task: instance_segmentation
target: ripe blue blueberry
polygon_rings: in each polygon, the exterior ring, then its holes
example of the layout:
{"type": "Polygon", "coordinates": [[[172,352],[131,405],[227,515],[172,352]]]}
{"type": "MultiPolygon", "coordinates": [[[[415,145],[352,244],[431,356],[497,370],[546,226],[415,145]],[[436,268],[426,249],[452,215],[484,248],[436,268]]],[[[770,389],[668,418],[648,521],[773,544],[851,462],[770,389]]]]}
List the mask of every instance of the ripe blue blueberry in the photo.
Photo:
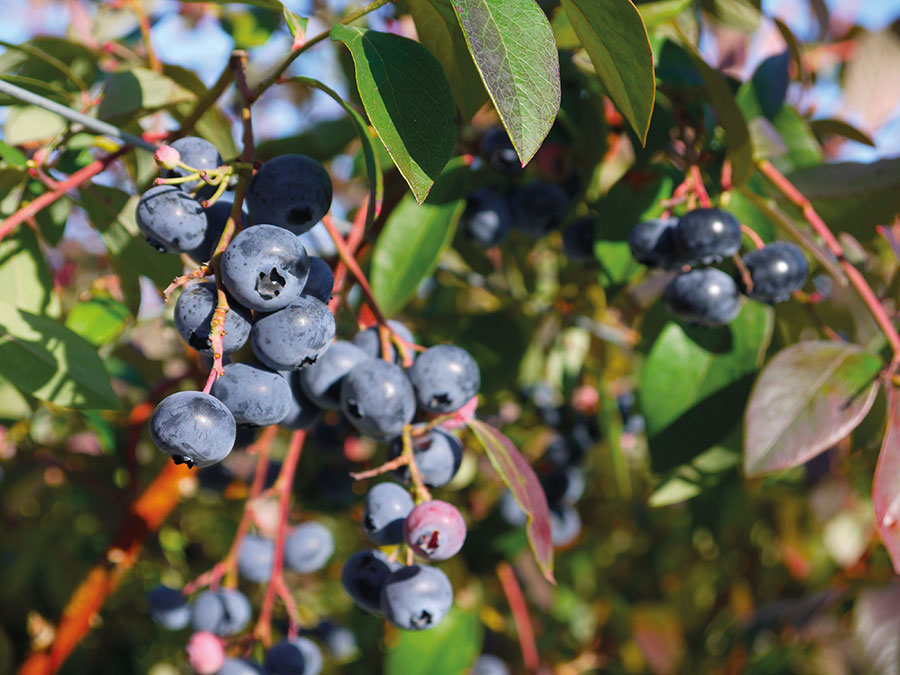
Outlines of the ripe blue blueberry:
{"type": "Polygon", "coordinates": [[[415,394],[406,374],[400,366],[377,359],[370,359],[354,366],[344,378],[341,388],[341,408],[353,426],[361,433],[376,439],[383,440],[399,435],[405,426],[411,422],[415,414],[416,406],[415,394]]]}
{"type": "Polygon", "coordinates": [[[249,534],[242,540],[238,555],[238,570],[241,576],[252,582],[261,582],[268,581],[271,577],[274,560],[274,542],[256,535],[249,534]]]}
{"type": "Polygon", "coordinates": [[[285,154],[274,158],[264,163],[251,180],[246,197],[250,218],[253,223],[270,223],[298,234],[308,231],[329,211],[332,200],[332,182],[326,170],[319,162],[301,154],[285,154]]]}
{"type": "Polygon", "coordinates": [[[314,297],[303,295],[290,306],[270,314],[257,315],[252,327],[250,341],[254,353],[261,362],[273,369],[281,371],[302,369],[314,364],[331,346],[336,327],[334,317],[325,304],[314,297]]]}
{"type": "Polygon", "coordinates": [[[358,655],[359,649],[356,638],[352,631],[348,628],[327,622],[322,622],[317,628],[317,633],[321,635],[326,647],[332,656],[339,661],[348,661],[358,655]]]}
{"type": "Polygon", "coordinates": [[[502,518],[510,525],[514,527],[523,527],[527,522],[527,515],[521,508],[512,493],[507,489],[501,496],[498,502],[498,506],[502,518]]]}
{"type": "Polygon", "coordinates": [[[318,299],[327,304],[331,300],[334,283],[334,275],[330,266],[321,258],[317,256],[309,256],[309,274],[303,290],[304,294],[309,295],[318,299]]]}
{"type": "Polygon", "coordinates": [[[732,321],[740,311],[741,305],[737,286],[732,278],[717,268],[704,268],[678,274],[666,287],[664,294],[664,301],[669,311],[679,317],[691,323],[706,326],[724,325],[732,321]]]}
{"type": "Polygon", "coordinates": [[[169,630],[179,630],[187,626],[191,617],[191,611],[183,594],[178,590],[162,585],[158,585],[149,591],[147,595],[147,607],[154,622],[169,630]]]}
{"type": "Polygon", "coordinates": [[[288,429],[297,430],[310,428],[319,418],[320,410],[303,392],[299,376],[302,371],[282,371],[281,374],[289,384],[291,395],[288,404],[288,410],[284,418],[279,422],[279,426],[288,429]]]}
{"type": "MultiPolygon", "coordinates": [[[[413,452],[416,464],[424,483],[429,487],[442,487],[451,481],[456,474],[462,461],[462,444],[456,436],[438,427],[413,438],[413,452]]],[[[402,438],[396,438],[391,443],[388,449],[387,459],[391,460],[399,456],[402,452],[402,438]]],[[[409,480],[409,470],[406,465],[394,471],[396,475],[405,480],[409,480]]]]}
{"type": "Polygon", "coordinates": [[[459,227],[465,234],[477,244],[486,248],[500,244],[506,239],[512,226],[512,215],[506,199],[495,190],[491,188],[484,188],[469,195],[465,209],[460,220],[459,227]]]}
{"type": "Polygon", "coordinates": [[[285,541],[284,556],[285,563],[289,568],[302,573],[311,573],[322,569],[331,557],[335,548],[334,538],[330,530],[318,522],[310,521],[297,526],[285,541]]]}
{"type": "Polygon", "coordinates": [[[192,604],[191,621],[193,628],[197,631],[206,631],[224,637],[239,633],[248,623],[251,617],[252,609],[249,601],[245,595],[236,589],[222,589],[218,591],[207,590],[198,595],[192,604]]]}
{"type": "Polygon", "coordinates": [[[152,187],[142,194],[136,209],[136,222],[141,232],[152,246],[162,252],[180,253],[188,251],[202,244],[208,225],[206,216],[198,202],[182,191],[171,185],[160,185],[152,187]]]}
{"type": "Polygon", "coordinates": [[[261,665],[245,659],[236,659],[231,658],[226,659],[222,667],[215,675],[268,675],[261,665]]]}
{"type": "Polygon", "coordinates": [[[740,249],[742,235],[739,222],[731,213],[715,208],[701,208],[688,212],[680,218],[674,232],[674,242],[681,261],[685,264],[708,264],[732,255],[740,249]]]}
{"type": "Polygon", "coordinates": [[[559,468],[542,475],[540,481],[545,493],[548,502],[552,507],[556,505],[572,505],[580,499],[584,491],[585,483],[583,474],[578,467],[571,466],[563,468],[559,468]]]}
{"type": "MultiPolygon", "coordinates": [[[[223,162],[222,158],[214,146],[204,139],[193,136],[188,136],[177,140],[169,145],[180,153],[181,162],[195,169],[202,170],[210,170],[219,167],[223,162]]],[[[212,196],[216,188],[201,181],[195,180],[178,184],[178,188],[186,193],[190,193],[202,185],[197,194],[198,199],[204,199],[212,196]]],[[[169,170],[164,170],[160,173],[164,178],[183,177],[189,175],[189,171],[180,167],[169,170]]]]}
{"type": "Polygon", "coordinates": [[[312,401],[321,408],[331,410],[340,410],[340,393],[342,380],[350,370],[357,365],[371,358],[364,350],[350,342],[339,340],[332,344],[316,363],[300,371],[300,380],[303,390],[312,401]]]}
{"type": "Polygon", "coordinates": [[[159,449],[170,456],[177,465],[183,463],[190,467],[205,467],[220,461],[228,455],[234,446],[236,434],[236,425],[233,415],[221,401],[210,395],[194,391],[183,391],[168,396],[157,405],[150,419],[150,433],[152,439],[159,449]]]}
{"type": "Polygon", "coordinates": [[[409,371],[409,378],[415,388],[417,400],[420,406],[429,412],[439,414],[455,412],[476,395],[480,387],[480,371],[475,361],[467,351],[455,345],[437,345],[420,354],[409,371]]]}
{"type": "Polygon", "coordinates": [[[453,588],[447,576],[438,568],[413,565],[392,572],[384,582],[381,592],[381,610],[385,617],[398,628],[409,630],[425,630],[438,625],[453,604],[453,588]]]}
{"type": "Polygon", "coordinates": [[[290,385],[281,374],[260,366],[242,363],[232,363],[224,367],[224,374],[217,378],[211,387],[211,394],[223,402],[232,413],[237,424],[260,427],[278,423],[284,418],[288,411],[291,397],[290,385]]]}
{"type": "Polygon", "coordinates": [[[431,500],[421,503],[412,510],[404,523],[404,537],[407,544],[419,555],[431,561],[439,561],[449,559],[461,550],[466,536],[466,525],[458,509],[450,503],[439,500],[431,500]]]}
{"type": "Polygon", "coordinates": [[[491,654],[482,654],[475,662],[470,670],[468,675],[510,675],[509,669],[506,663],[501,659],[495,655],[491,654]]]}
{"type": "Polygon", "coordinates": [[[582,526],[582,522],[579,514],[577,510],[570,506],[564,506],[557,509],[551,509],[550,514],[551,534],[553,545],[557,547],[565,547],[573,543],[580,533],[582,526]]]}
{"type": "Polygon", "coordinates": [[[384,584],[391,572],[402,568],[399,563],[389,560],[388,556],[378,549],[373,549],[356,553],[346,560],[342,568],[341,575],[341,581],[345,590],[359,608],[373,614],[381,615],[381,594],[384,584]]]}
{"type": "Polygon", "coordinates": [[[374,543],[382,546],[387,545],[400,544],[403,540],[403,529],[406,518],[415,506],[407,489],[395,483],[385,482],[373,486],[367,493],[365,498],[363,520],[363,529],[368,538],[374,543]]]}
{"type": "MultiPolygon", "coordinates": [[[[378,359],[382,358],[382,347],[377,326],[371,326],[353,336],[352,343],[364,350],[371,358],[378,359]]],[[[387,324],[391,331],[399,337],[409,343],[415,343],[415,339],[412,333],[406,326],[398,321],[388,319],[387,324]]],[[[392,343],[389,347],[391,358],[394,362],[399,363],[400,358],[395,348],[392,343]]]]}
{"type": "MultiPolygon", "coordinates": [[[[230,216],[233,204],[230,200],[220,199],[204,210],[207,220],[207,228],[202,243],[195,248],[187,252],[196,262],[209,262],[225,228],[227,221],[230,216]]],[[[242,212],[244,224],[246,222],[246,211],[242,212]]]]}
{"type": "Polygon", "coordinates": [[[221,258],[220,271],[225,288],[242,304],[251,309],[268,312],[274,311],[295,303],[300,297],[309,273],[309,263],[306,251],[295,236],[273,225],[260,225],[242,230],[229,244],[221,258]]]}
{"type": "Polygon", "coordinates": [[[556,229],[562,224],[569,207],[569,197],[565,190],[558,185],[541,181],[537,181],[517,190],[513,194],[510,201],[510,205],[513,218],[513,227],[528,235],[535,237],[541,237],[556,229]]]}
{"type": "Polygon", "coordinates": [[[318,675],[321,671],[323,664],[323,658],[319,647],[309,639],[304,637],[296,637],[280,641],[270,648],[266,655],[265,667],[270,675],[318,675]]]}
{"type": "MultiPolygon", "coordinates": [[[[210,336],[210,324],[217,305],[217,293],[214,281],[189,285],[181,294],[175,306],[174,315],[174,324],[181,338],[196,351],[206,356],[214,356],[210,336]]],[[[250,333],[252,318],[251,312],[229,297],[229,310],[226,314],[225,323],[225,334],[223,344],[223,355],[231,354],[241,348],[246,342],[250,333]]]]}
{"type": "Polygon", "coordinates": [[[501,125],[487,130],[482,137],[480,147],[480,154],[487,164],[499,172],[509,175],[520,173],[524,168],[506,131],[501,125]]]}
{"type": "Polygon", "coordinates": [[[563,234],[563,247],[567,256],[573,260],[584,262],[590,262],[595,260],[594,246],[596,239],[594,217],[588,216],[577,220],[568,227],[563,234]]]}
{"type": "Polygon", "coordinates": [[[675,217],[653,219],[639,223],[633,227],[629,234],[629,244],[632,255],[638,262],[648,266],[666,269],[676,266],[679,260],[675,245],[674,232],[679,219],[675,217]]]}
{"type": "Polygon", "coordinates": [[[793,292],[800,289],[806,280],[808,273],[808,263],[802,252],[796,245],[786,242],[776,242],[758,250],[752,251],[743,256],[743,261],[749,271],[752,282],[752,291],[746,294],[751,298],[766,302],[781,302],[787,300],[793,292]]]}

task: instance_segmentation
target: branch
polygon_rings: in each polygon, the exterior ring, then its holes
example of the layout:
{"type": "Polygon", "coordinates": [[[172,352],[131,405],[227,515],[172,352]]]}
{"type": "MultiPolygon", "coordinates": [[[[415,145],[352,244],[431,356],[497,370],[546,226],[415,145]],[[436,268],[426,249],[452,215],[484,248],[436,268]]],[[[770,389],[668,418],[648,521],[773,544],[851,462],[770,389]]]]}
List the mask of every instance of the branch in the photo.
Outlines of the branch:
{"type": "Polygon", "coordinates": [[[512,566],[506,562],[501,562],[497,568],[497,573],[512,613],[525,667],[527,670],[534,671],[539,667],[539,658],[529,614],[524,596],[517,580],[512,566]]]}
{"type": "Polygon", "coordinates": [[[366,301],[379,324],[386,325],[386,320],[372,293],[371,288],[365,276],[348,247],[346,242],[334,224],[330,214],[326,214],[322,220],[337,249],[339,257],[359,285],[366,301]]]}

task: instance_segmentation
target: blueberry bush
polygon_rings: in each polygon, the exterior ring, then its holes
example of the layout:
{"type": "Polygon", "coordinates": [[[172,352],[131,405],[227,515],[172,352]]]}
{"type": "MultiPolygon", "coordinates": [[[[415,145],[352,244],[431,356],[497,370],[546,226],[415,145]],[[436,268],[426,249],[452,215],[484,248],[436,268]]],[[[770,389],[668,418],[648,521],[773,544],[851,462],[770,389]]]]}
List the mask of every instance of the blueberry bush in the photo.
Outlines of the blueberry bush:
{"type": "Polygon", "coordinates": [[[817,29],[791,22],[776,3],[744,0],[440,0],[180,2],[74,0],[20,5],[42,27],[18,42],[0,40],[0,561],[0,672],[240,675],[590,673],[900,673],[900,371],[900,145],[900,32],[887,2],[859,17],[824,2],[793,3],[816,17],[817,29]],[[182,56],[196,38],[202,58],[189,68],[182,56]],[[200,34],[228,42],[219,60],[200,34]]]}

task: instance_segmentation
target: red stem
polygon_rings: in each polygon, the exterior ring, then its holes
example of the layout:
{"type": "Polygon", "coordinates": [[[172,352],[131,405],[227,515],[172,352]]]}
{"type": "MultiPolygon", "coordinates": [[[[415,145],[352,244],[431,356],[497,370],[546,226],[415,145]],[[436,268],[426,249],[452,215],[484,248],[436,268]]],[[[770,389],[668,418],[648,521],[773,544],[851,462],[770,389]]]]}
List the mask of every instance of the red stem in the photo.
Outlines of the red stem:
{"type": "Polygon", "coordinates": [[[693,181],[694,192],[698,198],[700,205],[704,208],[709,208],[713,205],[704,184],[701,172],[698,166],[695,164],[690,167],[689,171],[693,181]]]}
{"type": "Polygon", "coordinates": [[[326,214],[322,221],[334,242],[341,260],[346,266],[361,289],[368,305],[379,324],[386,325],[386,320],[373,295],[369,284],[353,255],[348,248],[347,243],[334,224],[329,214],[326,214]]]}
{"type": "Polygon", "coordinates": [[[524,664],[527,670],[534,671],[539,667],[539,658],[533,631],[525,599],[512,566],[506,562],[501,562],[497,568],[497,573],[512,613],[522,654],[524,664]]]}
{"type": "Polygon", "coordinates": [[[761,238],[757,232],[745,224],[741,223],[740,226],[742,232],[749,238],[750,238],[756,249],[764,248],[765,242],[761,238]]]}

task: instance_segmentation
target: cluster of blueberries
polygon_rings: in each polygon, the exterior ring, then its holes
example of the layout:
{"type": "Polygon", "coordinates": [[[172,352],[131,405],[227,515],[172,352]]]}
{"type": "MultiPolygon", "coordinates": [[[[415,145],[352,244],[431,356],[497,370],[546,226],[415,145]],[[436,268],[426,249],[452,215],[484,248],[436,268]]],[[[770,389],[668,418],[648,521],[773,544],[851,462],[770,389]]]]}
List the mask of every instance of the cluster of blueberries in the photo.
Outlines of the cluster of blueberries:
{"type": "Polygon", "coordinates": [[[723,325],[731,322],[741,310],[741,292],[754,300],[771,303],[782,302],[805,283],[808,273],[808,263],[799,247],[789,242],[776,242],[750,252],[740,258],[750,283],[741,272],[733,277],[716,267],[698,267],[712,264],[737,253],[740,248],[742,236],[740,224],[733,214],[717,208],[701,208],[690,211],[681,217],[660,218],[641,222],[632,229],[629,238],[632,255],[637,261],[650,267],[681,270],[668,284],[662,297],[670,312],[692,323],[705,326],[723,325]]]}
{"type": "MultiPolygon", "coordinates": [[[[535,238],[545,236],[562,225],[567,215],[571,201],[570,193],[561,185],[543,180],[537,180],[521,186],[492,185],[475,191],[468,196],[465,210],[460,220],[460,230],[477,245],[486,248],[502,244],[513,228],[535,238]]],[[[514,177],[524,170],[506,131],[501,127],[495,127],[486,131],[481,140],[480,156],[487,165],[505,177],[514,177]]],[[[564,249],[569,257],[579,260],[593,259],[594,221],[590,216],[573,221],[563,234],[564,249]]]]}

